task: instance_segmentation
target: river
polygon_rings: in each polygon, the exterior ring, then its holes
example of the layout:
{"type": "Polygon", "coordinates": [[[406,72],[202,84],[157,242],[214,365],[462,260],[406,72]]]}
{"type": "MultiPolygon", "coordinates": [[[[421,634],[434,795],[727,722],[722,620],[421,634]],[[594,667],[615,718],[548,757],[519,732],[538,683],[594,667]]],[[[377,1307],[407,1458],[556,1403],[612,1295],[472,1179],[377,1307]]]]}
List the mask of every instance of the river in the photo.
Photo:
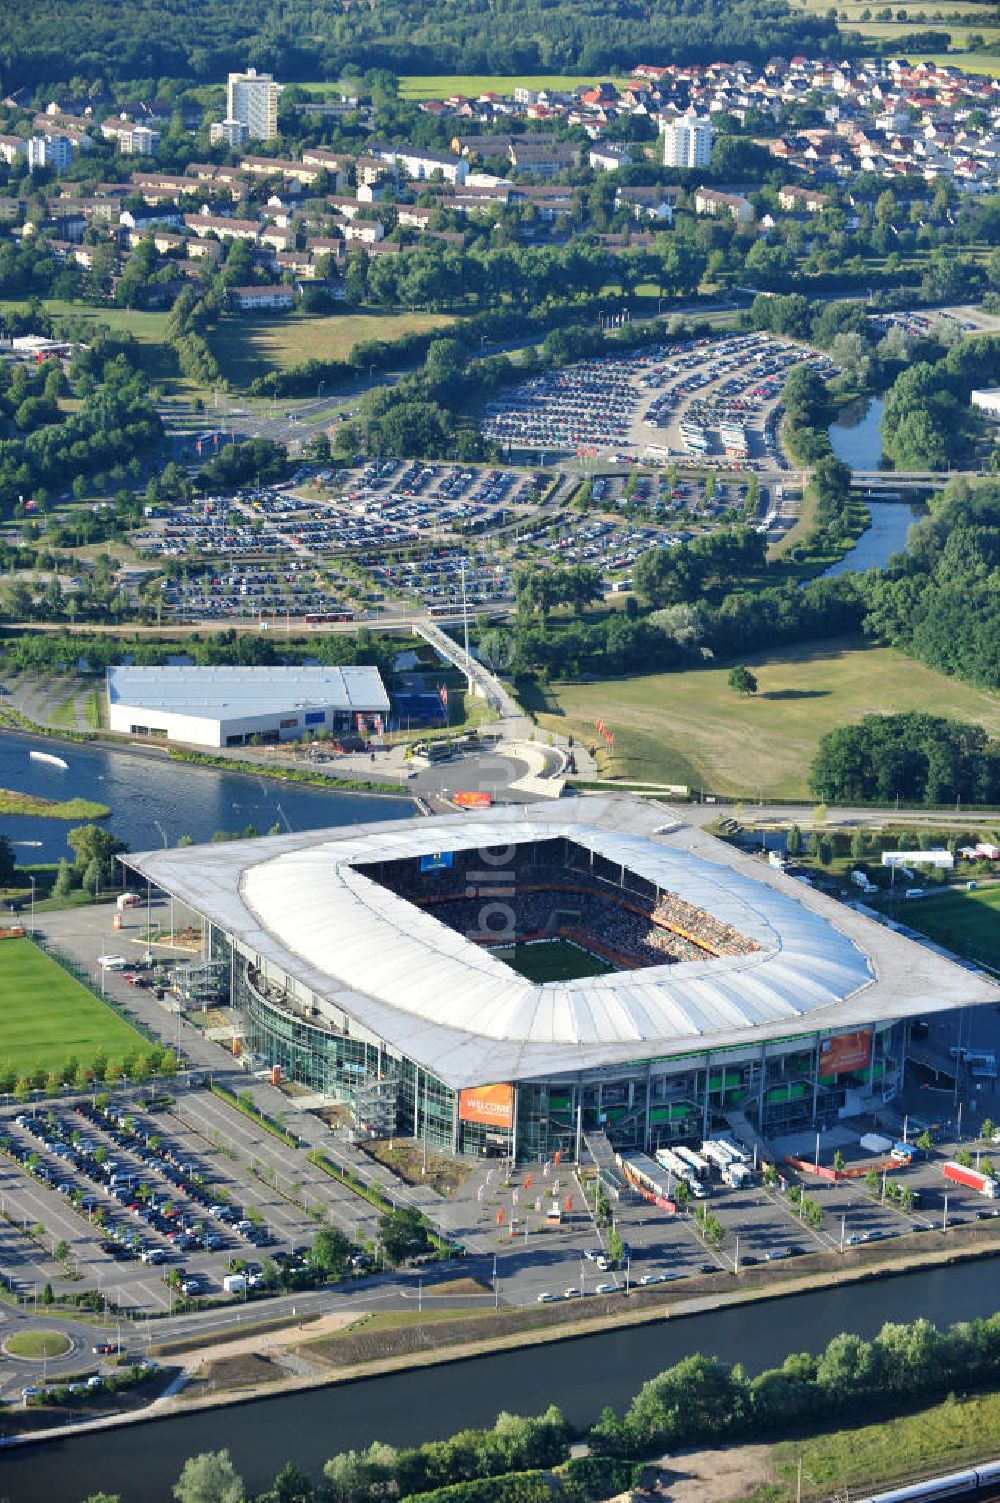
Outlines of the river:
{"type": "MultiPolygon", "coordinates": [[[[185,834],[198,843],[209,840],[216,830],[241,831],[251,824],[262,834],[276,824],[294,831],[413,815],[413,803],[404,797],[343,793],[170,761],[164,756],[30,737],[0,731],[0,786],[57,800],[76,796],[111,806],[111,817],[104,823],[134,851],[159,847],[167,840],[172,847],[185,834]],[[66,770],[29,758],[31,749],[58,754],[69,764],[66,770]]],[[[1,816],[0,830],[13,844],[20,863],[53,861],[72,854],[66,844],[66,833],[77,821],[1,816]]]]}
{"type": "MultiPolygon", "coordinates": [[[[904,502],[868,502],[871,525],[844,557],[825,571],[824,577],[833,577],[849,572],[884,567],[893,554],[905,550],[909,528],[927,512],[925,507],[904,502]]],[[[827,429],[835,456],[855,469],[874,470],[882,468],[881,420],[884,402],[875,396],[866,404],[862,401],[852,404],[841,413],[840,420],[827,429]]]]}
{"type": "Polygon", "coordinates": [[[490,1424],[500,1409],[536,1414],[555,1401],[576,1424],[584,1425],[608,1403],[620,1411],[647,1378],[695,1350],[755,1369],[779,1364],[790,1351],[821,1349],[832,1336],[846,1329],[871,1337],[885,1321],[908,1321],[922,1315],[941,1325],[992,1313],[1000,1304],[995,1264],[939,1269],[730,1309],[432,1368],[267,1399],[235,1407],[37,1445],[0,1454],[0,1493],[11,1503],[76,1503],[98,1488],[121,1494],[124,1503],[167,1503],[185,1456],[226,1446],[250,1493],[264,1488],[288,1459],[317,1476],[325,1459],[343,1449],[364,1447],[376,1439],[402,1446],[444,1436],[464,1427],[490,1424]]]}

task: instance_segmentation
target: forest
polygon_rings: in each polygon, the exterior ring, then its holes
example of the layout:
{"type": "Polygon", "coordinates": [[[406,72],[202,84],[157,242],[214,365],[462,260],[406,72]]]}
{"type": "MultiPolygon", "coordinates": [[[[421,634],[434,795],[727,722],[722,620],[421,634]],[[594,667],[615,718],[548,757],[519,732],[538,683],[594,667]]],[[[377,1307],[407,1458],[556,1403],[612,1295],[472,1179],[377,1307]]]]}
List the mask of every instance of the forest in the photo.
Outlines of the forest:
{"type": "Polygon", "coordinates": [[[930,515],[911,531],[909,552],[893,556],[887,569],[864,576],[867,608],[864,625],[865,633],[903,649],[930,666],[986,689],[1000,689],[1000,621],[995,608],[1000,584],[1000,481],[991,477],[971,486],[965,481],[955,481],[931,501],[930,515]]]}
{"type": "Polygon", "coordinates": [[[989,740],[983,728],[942,717],[915,713],[866,715],[856,724],[835,729],[823,738],[811,770],[810,789],[822,800],[835,803],[868,802],[887,804],[897,797],[909,803],[949,804],[958,800],[970,804],[995,802],[1000,794],[1000,744],[989,740]]]}
{"type": "Polygon", "coordinates": [[[502,73],[630,70],[638,61],[766,60],[772,54],[839,55],[837,26],[830,19],[793,10],[784,0],[661,0],[653,7],[640,0],[560,0],[543,6],[536,0],[433,0],[418,11],[396,0],[373,6],[318,0],[288,0],[279,7],[262,0],[139,0],[124,9],[101,0],[73,0],[74,47],[66,54],[66,7],[57,0],[9,0],[0,45],[0,75],[5,85],[68,82],[71,76],[92,80],[154,80],[165,77],[203,82],[222,81],[227,71],[257,65],[284,80],[339,79],[343,72],[381,67],[400,73],[502,73]]]}

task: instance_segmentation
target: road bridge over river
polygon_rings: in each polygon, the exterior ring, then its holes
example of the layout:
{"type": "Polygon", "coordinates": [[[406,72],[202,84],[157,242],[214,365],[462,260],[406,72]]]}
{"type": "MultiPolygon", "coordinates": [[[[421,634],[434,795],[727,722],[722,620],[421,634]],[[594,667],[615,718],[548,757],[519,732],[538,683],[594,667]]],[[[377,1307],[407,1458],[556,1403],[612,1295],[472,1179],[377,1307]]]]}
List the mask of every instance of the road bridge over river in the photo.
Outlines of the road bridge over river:
{"type": "Polygon", "coordinates": [[[956,479],[978,479],[983,477],[979,471],[912,472],[896,472],[861,470],[853,470],[851,482],[852,488],[870,497],[883,501],[912,501],[914,493],[924,493],[942,488],[948,481],[956,479]]]}

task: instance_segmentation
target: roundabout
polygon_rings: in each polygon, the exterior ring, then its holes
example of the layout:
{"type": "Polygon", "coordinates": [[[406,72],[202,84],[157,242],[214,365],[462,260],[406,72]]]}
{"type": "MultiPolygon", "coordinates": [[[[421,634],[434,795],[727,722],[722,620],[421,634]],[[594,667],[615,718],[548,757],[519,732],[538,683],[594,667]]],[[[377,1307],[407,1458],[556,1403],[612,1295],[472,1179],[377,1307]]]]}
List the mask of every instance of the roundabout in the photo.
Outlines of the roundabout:
{"type": "Polygon", "coordinates": [[[70,1337],[58,1330],[28,1329],[11,1334],[3,1343],[3,1352],[9,1357],[32,1361],[46,1361],[66,1356],[73,1348],[74,1343],[70,1337]]]}

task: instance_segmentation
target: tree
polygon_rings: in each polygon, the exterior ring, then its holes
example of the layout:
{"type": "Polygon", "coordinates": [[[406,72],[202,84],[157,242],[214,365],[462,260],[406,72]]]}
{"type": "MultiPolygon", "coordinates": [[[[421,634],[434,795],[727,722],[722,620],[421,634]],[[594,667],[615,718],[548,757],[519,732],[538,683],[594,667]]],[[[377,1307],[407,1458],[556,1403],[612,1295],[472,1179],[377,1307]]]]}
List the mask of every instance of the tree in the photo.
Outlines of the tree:
{"type": "Polygon", "coordinates": [[[802,848],[802,833],[800,828],[797,824],[793,824],[788,831],[786,839],[786,852],[789,857],[794,858],[800,855],[802,848]]]}
{"type": "Polygon", "coordinates": [[[0,834],[0,888],[5,888],[13,885],[16,869],[16,859],[14,851],[6,835],[0,834]]]}
{"type": "Polygon", "coordinates": [[[84,873],[92,862],[97,862],[102,882],[110,883],[114,856],[128,849],[125,843],[95,823],[72,828],[67,834],[67,842],[75,853],[75,865],[78,873],[84,873]]]}
{"type": "Polygon", "coordinates": [[[690,1189],[685,1181],[679,1180],[675,1183],[673,1193],[675,1203],[678,1209],[682,1209],[690,1202],[690,1189]]]}
{"type": "Polygon", "coordinates": [[[174,1497],[181,1503],[243,1503],[244,1495],[243,1483],[233,1466],[227,1449],[216,1452],[201,1453],[188,1458],[173,1489],[174,1497]]]}
{"type": "Polygon", "coordinates": [[[430,1245],[426,1222],[419,1212],[412,1208],[401,1207],[381,1215],[379,1225],[379,1237],[387,1257],[394,1263],[399,1263],[410,1257],[416,1256],[428,1249],[430,1245]]]}
{"type": "Polygon", "coordinates": [[[73,871],[68,859],[62,858],[59,864],[56,877],[51,890],[52,898],[61,899],[68,897],[73,887],[73,871]]]}
{"type": "Polygon", "coordinates": [[[607,1253],[612,1262],[617,1264],[624,1259],[624,1241],[616,1226],[612,1226],[607,1235],[607,1253]]]}
{"type": "Polygon", "coordinates": [[[347,1267],[351,1249],[351,1243],[344,1233],[332,1226],[322,1226],[316,1232],[310,1253],[310,1261],[322,1272],[327,1275],[343,1273],[347,1267]]]}
{"type": "Polygon", "coordinates": [[[737,665],[731,669],[728,678],[729,687],[742,696],[756,694],[758,687],[758,682],[756,677],[746,665],[737,665]]]}
{"type": "Polygon", "coordinates": [[[980,1137],[982,1141],[988,1142],[992,1142],[997,1132],[997,1128],[996,1124],[989,1116],[982,1120],[980,1127],[980,1137]]]}
{"type": "Polygon", "coordinates": [[[845,1160],[843,1152],[838,1148],[834,1155],[833,1166],[836,1171],[841,1172],[845,1167],[845,1160]]]}

